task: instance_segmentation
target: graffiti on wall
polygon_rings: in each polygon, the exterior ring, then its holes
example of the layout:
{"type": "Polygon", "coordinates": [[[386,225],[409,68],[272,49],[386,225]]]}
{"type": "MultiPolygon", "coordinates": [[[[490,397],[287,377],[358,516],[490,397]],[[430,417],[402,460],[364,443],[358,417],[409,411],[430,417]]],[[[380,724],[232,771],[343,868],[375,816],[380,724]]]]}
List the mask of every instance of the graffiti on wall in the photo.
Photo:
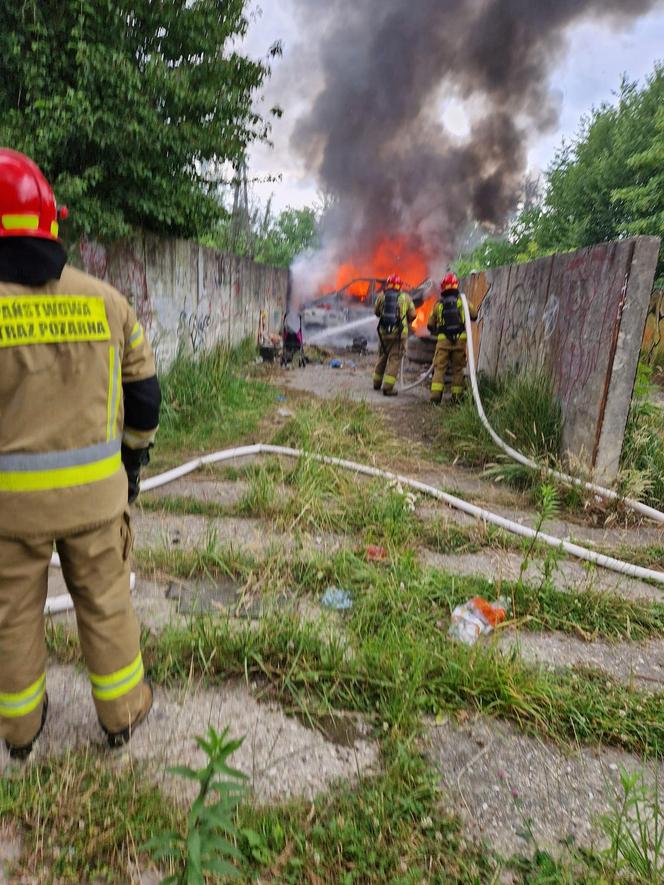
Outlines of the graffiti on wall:
{"type": "Polygon", "coordinates": [[[142,241],[120,241],[108,246],[85,239],[80,242],[80,257],[85,271],[108,282],[125,295],[132,305],[140,322],[147,331],[151,330],[153,319],[153,308],[147,281],[146,264],[142,241]]]}
{"type": "MultiPolygon", "coordinates": [[[[563,442],[565,448],[594,465],[601,460],[599,449],[604,417],[615,386],[613,375],[614,365],[636,365],[639,350],[634,351],[632,328],[621,344],[631,352],[617,355],[624,312],[628,298],[639,308],[630,310],[631,323],[643,322],[653,278],[639,271],[631,285],[631,270],[641,238],[603,244],[574,253],[559,254],[523,264],[487,271],[482,303],[479,369],[492,378],[510,371],[544,371],[551,380],[562,407],[564,421],[563,442]]],[[[618,411],[626,417],[632,390],[628,382],[624,408],[618,411]]],[[[640,344],[643,333],[642,327],[634,330],[640,344]]],[[[477,288],[479,282],[471,278],[466,285],[477,288]]],[[[644,246],[651,264],[651,245],[644,246]]],[[[624,425],[617,430],[622,439],[624,425]]]]}
{"type": "Polygon", "coordinates": [[[208,335],[211,324],[211,303],[208,301],[208,310],[201,315],[197,308],[192,312],[188,312],[186,308],[181,311],[178,322],[177,334],[178,340],[186,340],[190,344],[192,352],[195,354],[204,349],[208,346],[208,335]]]}
{"type": "Polygon", "coordinates": [[[154,349],[159,348],[159,366],[166,369],[182,345],[195,354],[221,343],[232,346],[249,337],[256,340],[261,310],[274,319],[285,311],[288,286],[288,270],[258,264],[248,259],[221,253],[187,241],[161,239],[151,235],[138,236],[109,246],[85,239],[79,243],[80,262],[84,270],[114,286],[130,300],[149,335],[154,349]]]}

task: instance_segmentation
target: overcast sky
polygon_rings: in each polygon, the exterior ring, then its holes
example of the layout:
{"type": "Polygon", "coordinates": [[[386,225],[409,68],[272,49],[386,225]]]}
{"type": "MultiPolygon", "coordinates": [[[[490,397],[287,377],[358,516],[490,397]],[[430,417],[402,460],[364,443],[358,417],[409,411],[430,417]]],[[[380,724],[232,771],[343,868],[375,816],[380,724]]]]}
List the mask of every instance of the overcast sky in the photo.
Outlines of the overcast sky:
{"type": "MultiPolygon", "coordinates": [[[[619,86],[621,75],[626,72],[630,79],[643,80],[652,70],[656,60],[664,60],[664,11],[660,10],[633,23],[630,28],[617,32],[590,22],[578,26],[569,33],[569,51],[551,76],[551,87],[559,96],[561,111],[558,130],[531,143],[529,156],[531,168],[536,171],[546,168],[562,138],[573,136],[578,127],[581,116],[600,103],[611,100],[619,86]]],[[[264,57],[271,43],[282,40],[285,57],[274,61],[272,79],[265,96],[266,107],[278,102],[285,112],[283,118],[274,122],[273,149],[262,146],[253,147],[250,158],[251,174],[256,176],[281,175],[281,182],[254,185],[254,196],[265,199],[274,193],[274,209],[281,209],[288,205],[301,206],[315,202],[317,194],[317,183],[307,172],[289,147],[290,134],[297,120],[305,112],[317,88],[317,72],[314,58],[311,65],[311,75],[306,82],[294,82],[288,73],[289,61],[295,53],[304,51],[299,42],[298,24],[291,8],[290,0],[254,0],[252,22],[248,39],[249,53],[264,57]]],[[[460,107],[447,110],[446,125],[457,126],[459,134],[463,134],[464,110],[460,107]]]]}

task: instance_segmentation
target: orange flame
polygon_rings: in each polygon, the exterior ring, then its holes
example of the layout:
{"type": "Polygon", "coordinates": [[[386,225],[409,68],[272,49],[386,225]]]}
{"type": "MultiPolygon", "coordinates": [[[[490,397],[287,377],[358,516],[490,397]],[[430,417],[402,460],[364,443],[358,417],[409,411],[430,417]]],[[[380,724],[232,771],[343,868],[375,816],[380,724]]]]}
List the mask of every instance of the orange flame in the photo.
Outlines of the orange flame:
{"type": "MultiPolygon", "coordinates": [[[[413,248],[405,237],[391,239],[385,238],[379,243],[372,255],[365,258],[352,260],[341,265],[337,271],[334,286],[334,290],[339,290],[356,278],[385,278],[393,273],[398,273],[408,286],[416,286],[427,277],[427,261],[419,250],[413,248]]],[[[363,300],[370,295],[370,287],[368,282],[358,282],[348,290],[350,294],[363,300]]]]}
{"type": "Polygon", "coordinates": [[[427,324],[437,300],[437,295],[432,295],[428,297],[416,311],[416,317],[412,325],[413,331],[419,336],[428,334],[427,324]]]}

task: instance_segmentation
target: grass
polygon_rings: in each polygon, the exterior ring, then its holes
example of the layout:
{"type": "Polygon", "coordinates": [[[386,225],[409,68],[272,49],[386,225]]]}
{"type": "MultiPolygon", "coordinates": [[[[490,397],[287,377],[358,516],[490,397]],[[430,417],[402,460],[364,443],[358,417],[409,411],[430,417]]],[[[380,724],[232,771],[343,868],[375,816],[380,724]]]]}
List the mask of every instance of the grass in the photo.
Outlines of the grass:
{"type": "Polygon", "coordinates": [[[362,882],[371,883],[396,882],[418,884],[427,881],[474,883],[492,881],[498,867],[495,858],[478,844],[469,843],[462,837],[458,821],[441,810],[435,774],[410,744],[389,739],[384,742],[384,772],[376,777],[364,778],[356,785],[342,785],[311,803],[299,801],[278,808],[259,811],[244,808],[240,822],[251,828],[252,840],[245,840],[245,852],[254,855],[247,869],[248,876],[260,874],[262,881],[293,883],[329,882],[342,883],[362,882]]]}
{"type": "Polygon", "coordinates": [[[257,430],[261,419],[275,402],[275,392],[273,388],[251,376],[250,370],[254,349],[249,341],[232,351],[219,348],[201,353],[196,358],[180,354],[166,374],[161,377],[163,400],[156,460],[173,452],[212,450],[242,439],[257,430]]]}
{"type": "Polygon", "coordinates": [[[563,742],[614,745],[642,755],[664,756],[664,724],[661,717],[662,695],[638,693],[600,673],[589,671],[552,673],[525,664],[515,655],[503,655],[484,645],[469,648],[448,641],[444,629],[431,630],[423,618],[405,623],[385,620],[377,631],[373,620],[363,621],[371,632],[358,631],[357,617],[349,640],[340,635],[331,636],[317,623],[307,623],[288,615],[266,616],[257,626],[236,626],[227,621],[200,620],[183,629],[170,629],[148,643],[144,653],[150,675],[159,684],[179,684],[195,675],[214,683],[234,676],[263,681],[267,690],[310,721],[338,710],[351,710],[375,717],[398,731],[409,728],[422,715],[436,716],[446,711],[468,709],[512,720],[524,729],[563,742]]]}
{"type": "Polygon", "coordinates": [[[274,436],[271,442],[276,445],[293,447],[337,457],[345,457],[364,463],[373,464],[386,457],[400,457],[404,446],[388,432],[382,418],[376,414],[366,402],[358,402],[345,397],[338,397],[333,399],[307,402],[301,405],[295,414],[274,436]]]}
{"type": "Polygon", "coordinates": [[[31,881],[79,882],[84,881],[117,882],[117,871],[148,867],[146,855],[140,848],[156,830],[180,829],[180,816],[174,806],[129,767],[115,769],[109,766],[107,755],[87,750],[40,762],[0,779],[0,818],[10,817],[20,828],[24,840],[23,869],[35,876],[31,881]]]}
{"type": "MultiPolygon", "coordinates": [[[[544,372],[527,375],[508,375],[496,381],[480,378],[480,395],[489,421],[499,435],[511,446],[545,464],[554,465],[561,456],[562,416],[560,406],[554,395],[551,380],[544,372]]],[[[485,467],[499,465],[501,476],[518,484],[529,485],[536,474],[524,468],[507,462],[507,458],[491,439],[481,422],[471,396],[467,395],[457,408],[446,410],[441,423],[441,436],[439,445],[450,460],[456,460],[473,467],[485,467]]]]}
{"type": "Polygon", "coordinates": [[[621,491],[626,495],[638,498],[648,504],[659,509],[664,508],[664,411],[650,401],[651,391],[650,370],[642,361],[639,365],[632,403],[627,423],[621,459],[621,473],[620,477],[621,491]]]}
{"type": "MultiPolygon", "coordinates": [[[[137,560],[144,573],[158,572],[182,578],[204,575],[230,577],[253,590],[265,594],[286,590],[296,596],[318,598],[328,586],[344,587],[361,601],[365,615],[373,605],[377,623],[386,616],[384,596],[403,585],[404,591],[395,598],[406,616],[427,617],[433,623],[448,615],[456,605],[475,595],[494,598],[498,595],[508,596],[512,602],[514,619],[530,630],[554,630],[578,636],[586,640],[642,640],[660,636],[664,628],[664,603],[626,599],[618,594],[590,589],[560,591],[554,586],[555,562],[545,569],[541,580],[492,582],[480,577],[455,575],[420,564],[412,548],[391,545],[388,563],[367,563],[363,544],[328,555],[287,554],[278,550],[268,551],[260,560],[243,554],[233,547],[222,548],[212,544],[208,549],[193,551],[138,551],[137,560]]],[[[463,550],[473,543],[462,531],[458,536],[451,534],[450,545],[463,550]]]]}

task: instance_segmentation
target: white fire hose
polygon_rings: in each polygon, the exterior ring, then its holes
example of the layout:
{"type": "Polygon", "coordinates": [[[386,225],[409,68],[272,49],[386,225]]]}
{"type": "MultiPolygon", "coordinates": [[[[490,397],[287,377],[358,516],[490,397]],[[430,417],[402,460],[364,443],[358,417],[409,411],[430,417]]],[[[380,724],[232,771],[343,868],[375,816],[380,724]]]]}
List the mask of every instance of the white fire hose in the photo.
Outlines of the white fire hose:
{"type": "MultiPolygon", "coordinates": [[[[348,470],[361,475],[389,480],[434,498],[477,519],[512,533],[563,551],[577,558],[628,576],[636,579],[649,580],[664,584],[664,573],[632,564],[601,554],[560,538],[540,532],[465,501],[425,483],[394,473],[343,459],[309,453],[302,450],[264,444],[256,444],[250,446],[228,449],[197,458],[169,471],[146,480],[142,484],[142,491],[148,491],[175,481],[205,466],[225,461],[268,454],[297,458],[310,458],[315,461],[348,470]]],[[[45,613],[61,612],[73,608],[73,602],[67,594],[47,600],[45,613]]],[[[59,566],[59,561],[54,555],[53,566],[59,566]]],[[[134,585],[135,577],[132,572],[132,589],[134,585]]]]}

